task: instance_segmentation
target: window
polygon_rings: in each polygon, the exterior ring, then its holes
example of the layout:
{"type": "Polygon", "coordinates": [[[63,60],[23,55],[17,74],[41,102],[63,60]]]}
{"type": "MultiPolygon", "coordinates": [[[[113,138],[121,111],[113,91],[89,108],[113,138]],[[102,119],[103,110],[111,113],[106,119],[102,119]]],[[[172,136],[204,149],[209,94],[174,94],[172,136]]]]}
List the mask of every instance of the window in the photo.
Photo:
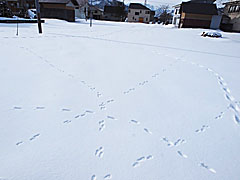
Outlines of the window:
{"type": "Polygon", "coordinates": [[[146,18],[146,21],[148,21],[148,18],[146,18]]]}
{"type": "Polygon", "coordinates": [[[127,11],[130,13],[131,11],[132,10],[127,11]]]}
{"type": "Polygon", "coordinates": [[[149,14],[151,12],[149,11],[145,11],[145,14],[149,14]]]}
{"type": "Polygon", "coordinates": [[[142,13],[141,9],[140,12],[141,13],[142,13]]]}
{"type": "Polygon", "coordinates": [[[134,16],[132,18],[134,21],[134,16]]]}
{"type": "Polygon", "coordinates": [[[237,6],[235,10],[235,12],[239,12],[240,10],[240,6],[237,6]]]}
{"type": "Polygon", "coordinates": [[[235,12],[239,12],[240,6],[234,5],[230,6],[230,7],[228,12],[231,13],[235,12]]]}
{"type": "Polygon", "coordinates": [[[135,15],[139,15],[139,12],[135,12],[135,15]]]}

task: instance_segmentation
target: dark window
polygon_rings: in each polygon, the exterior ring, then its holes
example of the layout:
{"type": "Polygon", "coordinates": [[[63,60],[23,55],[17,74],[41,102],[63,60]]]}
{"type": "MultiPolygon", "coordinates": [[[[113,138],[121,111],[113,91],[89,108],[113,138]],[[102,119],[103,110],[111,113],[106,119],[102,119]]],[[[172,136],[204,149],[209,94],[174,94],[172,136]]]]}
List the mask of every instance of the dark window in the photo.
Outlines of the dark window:
{"type": "Polygon", "coordinates": [[[141,13],[142,13],[141,9],[140,12],[141,13]]]}
{"type": "Polygon", "coordinates": [[[131,11],[132,10],[127,11],[130,13],[131,11]]]}
{"type": "Polygon", "coordinates": [[[134,20],[134,16],[132,19],[134,20]]]}
{"type": "Polygon", "coordinates": [[[146,21],[148,21],[148,18],[146,18],[146,21]]]}
{"type": "Polygon", "coordinates": [[[149,14],[151,12],[149,11],[145,11],[145,14],[149,14]]]}
{"type": "Polygon", "coordinates": [[[135,12],[135,15],[139,15],[139,12],[135,12]]]}

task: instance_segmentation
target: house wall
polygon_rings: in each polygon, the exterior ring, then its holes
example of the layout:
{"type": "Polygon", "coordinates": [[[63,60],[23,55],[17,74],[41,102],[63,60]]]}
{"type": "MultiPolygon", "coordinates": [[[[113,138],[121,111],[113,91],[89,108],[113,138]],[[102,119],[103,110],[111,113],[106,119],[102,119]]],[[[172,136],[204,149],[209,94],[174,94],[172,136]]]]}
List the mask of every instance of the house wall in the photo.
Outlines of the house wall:
{"type": "Polygon", "coordinates": [[[172,23],[173,25],[178,26],[180,21],[180,15],[181,17],[180,10],[180,5],[179,7],[175,7],[173,18],[172,23]]]}
{"type": "MultiPolygon", "coordinates": [[[[229,25],[230,24],[232,24],[232,31],[239,32],[240,32],[240,9],[236,12],[232,12],[230,11],[230,7],[234,5],[232,5],[229,4],[225,6],[224,10],[224,14],[228,16],[229,17],[230,17],[229,25]]],[[[237,4],[235,5],[240,7],[240,3],[237,4]]]]}
{"type": "Polygon", "coordinates": [[[128,22],[140,22],[141,18],[143,18],[143,22],[145,23],[149,23],[150,21],[150,10],[134,9],[129,9],[128,14],[128,22]],[[135,15],[137,14],[139,13],[139,15],[135,15]]]}
{"type": "Polygon", "coordinates": [[[212,15],[193,14],[189,13],[182,13],[180,23],[180,28],[210,28],[212,17],[212,15]]]}
{"type": "Polygon", "coordinates": [[[70,22],[74,22],[75,20],[75,11],[73,7],[67,7],[66,4],[55,4],[41,3],[40,6],[41,17],[44,18],[54,18],[59,19],[66,20],[70,22]]]}

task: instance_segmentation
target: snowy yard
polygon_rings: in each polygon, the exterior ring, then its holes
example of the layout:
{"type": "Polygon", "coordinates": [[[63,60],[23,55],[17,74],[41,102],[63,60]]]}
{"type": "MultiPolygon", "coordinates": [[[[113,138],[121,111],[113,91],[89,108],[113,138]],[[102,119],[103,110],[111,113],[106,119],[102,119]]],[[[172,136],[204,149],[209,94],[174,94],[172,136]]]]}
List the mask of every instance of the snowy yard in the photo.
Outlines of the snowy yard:
{"type": "Polygon", "coordinates": [[[240,42],[240,34],[234,33],[221,33],[223,37],[217,39],[201,36],[203,29],[178,29],[156,25],[94,21],[92,28],[83,20],[72,23],[47,19],[43,27],[44,35],[37,35],[37,24],[19,24],[19,37],[16,36],[16,24],[0,24],[0,51],[1,57],[0,74],[0,114],[0,180],[167,180],[239,180],[240,158],[240,56],[239,52],[240,42]]]}

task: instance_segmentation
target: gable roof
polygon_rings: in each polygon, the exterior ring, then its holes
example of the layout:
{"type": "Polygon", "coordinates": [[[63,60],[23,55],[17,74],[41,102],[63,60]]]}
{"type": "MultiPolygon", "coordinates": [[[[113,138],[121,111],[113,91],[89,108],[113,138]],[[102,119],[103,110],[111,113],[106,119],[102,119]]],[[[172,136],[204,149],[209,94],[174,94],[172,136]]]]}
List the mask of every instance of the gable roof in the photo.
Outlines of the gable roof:
{"type": "Polygon", "coordinates": [[[181,6],[181,12],[195,14],[214,15],[217,15],[218,14],[216,4],[200,3],[183,2],[181,6]]]}
{"type": "Polygon", "coordinates": [[[137,9],[150,10],[150,9],[143,5],[139,3],[130,3],[129,8],[130,9],[137,9]]]}

